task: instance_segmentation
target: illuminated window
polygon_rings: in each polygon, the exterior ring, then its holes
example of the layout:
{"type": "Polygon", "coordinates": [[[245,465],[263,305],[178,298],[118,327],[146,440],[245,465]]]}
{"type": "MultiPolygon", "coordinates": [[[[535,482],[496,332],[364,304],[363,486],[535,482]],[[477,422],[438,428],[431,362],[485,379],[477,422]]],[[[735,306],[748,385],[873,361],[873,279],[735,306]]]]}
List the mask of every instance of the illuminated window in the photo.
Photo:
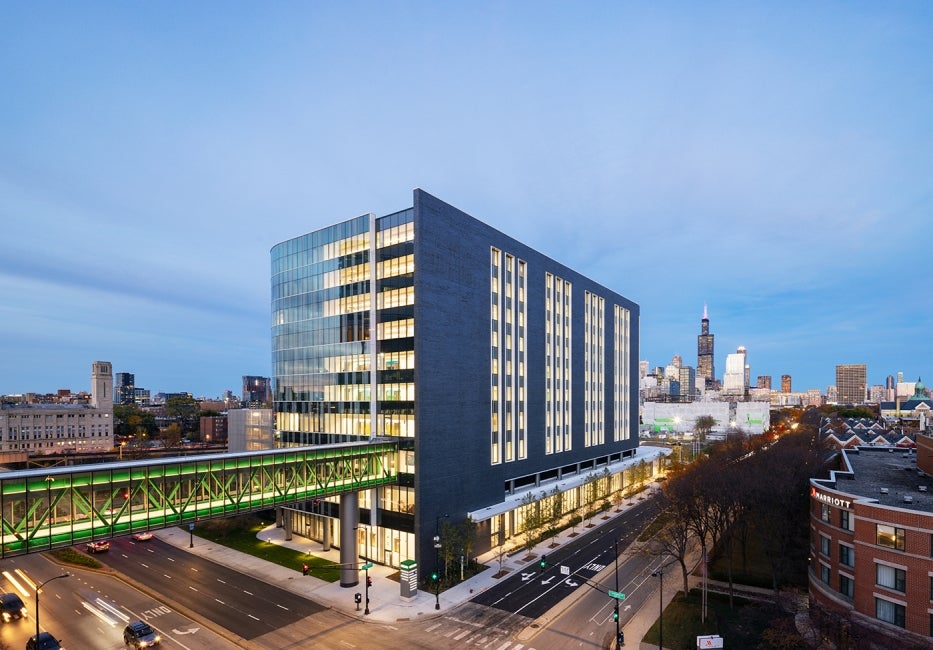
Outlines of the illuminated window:
{"type": "Polygon", "coordinates": [[[902,528],[897,528],[889,525],[877,524],[876,533],[876,543],[877,545],[898,550],[905,550],[905,530],[902,528]]]}

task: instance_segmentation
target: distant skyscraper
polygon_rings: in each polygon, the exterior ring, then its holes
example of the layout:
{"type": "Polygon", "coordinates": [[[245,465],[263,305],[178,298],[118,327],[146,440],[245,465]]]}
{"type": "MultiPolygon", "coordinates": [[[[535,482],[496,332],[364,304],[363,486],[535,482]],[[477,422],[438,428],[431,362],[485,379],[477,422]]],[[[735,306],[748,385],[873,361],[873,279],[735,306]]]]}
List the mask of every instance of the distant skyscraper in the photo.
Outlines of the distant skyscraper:
{"type": "Polygon", "coordinates": [[[757,376],[757,387],[761,389],[771,389],[772,385],[772,378],[769,374],[769,376],[757,376]]]}
{"type": "Polygon", "coordinates": [[[867,364],[836,365],[836,398],[839,403],[848,404],[860,404],[865,402],[866,398],[867,376],[867,364]]]}
{"type": "Polygon", "coordinates": [[[792,393],[792,377],[788,374],[784,374],[781,378],[781,393],[792,393]]]}
{"type": "Polygon", "coordinates": [[[744,346],[738,346],[736,353],[727,355],[725,372],[723,378],[723,392],[728,394],[739,395],[746,395],[748,387],[748,367],[746,363],[746,350],[744,346]]]}
{"type": "Polygon", "coordinates": [[[271,389],[270,378],[258,376],[242,376],[242,405],[248,407],[256,407],[271,404],[271,389]]]}
{"type": "Polygon", "coordinates": [[[698,337],[698,358],[696,375],[698,380],[704,380],[706,387],[711,388],[715,383],[714,350],[714,335],[709,333],[709,321],[707,307],[705,304],[701,324],[701,333],[698,337]]]}
{"type": "Polygon", "coordinates": [[[694,368],[690,366],[681,366],[678,370],[678,380],[680,384],[680,396],[683,401],[692,401],[696,394],[696,372],[694,368]]]}
{"type": "Polygon", "coordinates": [[[114,395],[114,403],[123,405],[135,403],[135,376],[131,373],[122,372],[115,374],[114,395]]]}

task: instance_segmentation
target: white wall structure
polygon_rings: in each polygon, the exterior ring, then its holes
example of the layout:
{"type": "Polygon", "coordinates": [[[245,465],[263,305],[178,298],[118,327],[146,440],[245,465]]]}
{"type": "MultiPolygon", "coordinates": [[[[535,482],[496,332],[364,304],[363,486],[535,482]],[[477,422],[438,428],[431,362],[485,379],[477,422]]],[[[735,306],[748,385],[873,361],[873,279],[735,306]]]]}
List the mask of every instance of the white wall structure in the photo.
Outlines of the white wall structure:
{"type": "Polygon", "coordinates": [[[254,451],[274,448],[274,441],[273,412],[271,408],[243,408],[227,410],[228,428],[228,452],[254,451]]]}
{"type": "Polygon", "coordinates": [[[770,427],[770,410],[768,402],[726,402],[695,402],[689,403],[645,402],[642,407],[642,415],[643,429],[651,433],[675,433],[694,432],[697,418],[703,416],[711,416],[716,423],[713,428],[712,433],[726,433],[730,427],[740,428],[748,434],[757,435],[762,433],[770,427]]]}

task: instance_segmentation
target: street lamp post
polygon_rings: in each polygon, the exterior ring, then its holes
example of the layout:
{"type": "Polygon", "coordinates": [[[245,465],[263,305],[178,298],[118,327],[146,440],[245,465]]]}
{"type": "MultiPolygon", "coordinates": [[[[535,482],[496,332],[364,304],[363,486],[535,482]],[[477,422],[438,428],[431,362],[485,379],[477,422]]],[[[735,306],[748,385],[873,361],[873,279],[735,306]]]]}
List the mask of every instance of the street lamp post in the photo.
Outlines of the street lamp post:
{"type": "Polygon", "coordinates": [[[659,578],[659,617],[658,621],[659,631],[659,642],[658,646],[659,650],[663,649],[663,567],[659,567],[659,569],[651,574],[659,578]]]}
{"type": "Polygon", "coordinates": [[[65,573],[53,577],[37,585],[36,588],[35,598],[36,602],[36,612],[35,616],[36,622],[36,635],[37,641],[40,632],[39,619],[39,594],[42,587],[52,581],[62,578],[68,578],[71,574],[65,573]]]}
{"type": "Polygon", "coordinates": [[[436,598],[435,607],[436,611],[440,609],[439,600],[439,580],[440,576],[439,571],[439,550],[441,546],[439,532],[439,523],[440,519],[449,517],[449,514],[445,514],[436,516],[435,534],[433,539],[435,551],[434,574],[436,576],[435,581],[435,594],[436,598]]]}
{"type": "Polygon", "coordinates": [[[369,590],[370,580],[368,574],[368,570],[370,563],[369,538],[370,534],[368,525],[364,524],[358,524],[355,530],[363,530],[366,537],[366,552],[364,565],[365,591],[365,600],[364,615],[370,615],[369,602],[369,590]]]}
{"type": "MultiPolygon", "coordinates": [[[[619,602],[618,598],[614,598],[614,616],[616,627],[616,650],[621,650],[622,638],[620,630],[619,611],[619,602]]],[[[619,555],[618,546],[618,539],[614,539],[615,563],[615,591],[619,592],[619,570],[618,559],[619,555]]]]}

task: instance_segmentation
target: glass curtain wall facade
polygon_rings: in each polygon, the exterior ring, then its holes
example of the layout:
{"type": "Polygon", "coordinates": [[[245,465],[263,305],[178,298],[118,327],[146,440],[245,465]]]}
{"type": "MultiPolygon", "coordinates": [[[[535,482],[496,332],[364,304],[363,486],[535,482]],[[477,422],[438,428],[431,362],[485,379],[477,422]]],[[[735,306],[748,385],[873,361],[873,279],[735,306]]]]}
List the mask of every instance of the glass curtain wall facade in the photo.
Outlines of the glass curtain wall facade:
{"type": "MultiPolygon", "coordinates": [[[[405,440],[393,469],[405,475],[400,485],[359,493],[362,521],[370,522],[364,545],[372,559],[395,566],[404,558],[413,556],[413,491],[414,459],[410,442],[414,435],[414,289],[413,210],[407,210],[380,218],[368,214],[279,244],[272,249],[272,279],[273,401],[277,447],[288,447],[359,441],[381,436],[405,440]],[[384,519],[391,527],[379,525],[384,519]]],[[[337,522],[309,521],[296,522],[299,530],[320,531],[323,525],[336,526],[337,522]]],[[[319,508],[320,513],[336,514],[336,500],[319,508]]],[[[332,539],[340,539],[335,528],[332,539]]]]}

